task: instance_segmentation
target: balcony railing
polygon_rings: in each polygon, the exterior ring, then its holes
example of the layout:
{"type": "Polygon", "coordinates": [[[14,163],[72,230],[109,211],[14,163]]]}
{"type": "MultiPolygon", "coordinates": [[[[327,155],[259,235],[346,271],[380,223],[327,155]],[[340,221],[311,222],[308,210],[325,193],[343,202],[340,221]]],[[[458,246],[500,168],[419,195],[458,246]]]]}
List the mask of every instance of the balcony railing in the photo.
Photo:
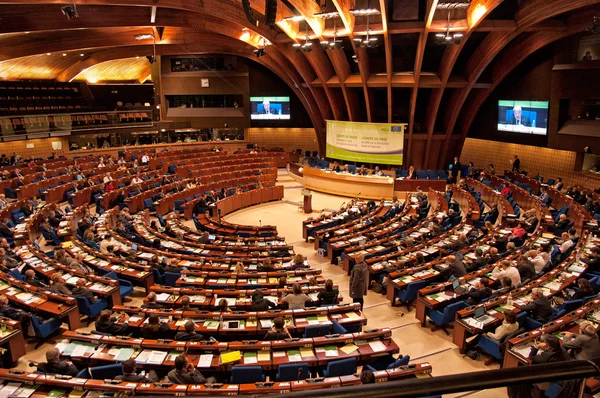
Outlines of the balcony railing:
{"type": "Polygon", "coordinates": [[[141,111],[94,112],[32,115],[12,116],[6,116],[0,117],[0,133],[3,141],[9,141],[27,139],[44,138],[50,136],[58,136],[69,135],[73,132],[95,130],[152,126],[153,115],[151,110],[141,111]]]}

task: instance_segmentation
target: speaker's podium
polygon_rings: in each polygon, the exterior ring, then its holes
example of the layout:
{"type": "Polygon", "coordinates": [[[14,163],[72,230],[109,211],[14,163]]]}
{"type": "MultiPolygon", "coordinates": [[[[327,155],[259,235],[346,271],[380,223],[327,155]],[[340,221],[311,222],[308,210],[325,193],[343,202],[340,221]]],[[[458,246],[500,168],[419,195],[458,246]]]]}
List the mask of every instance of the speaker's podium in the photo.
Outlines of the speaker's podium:
{"type": "Polygon", "coordinates": [[[303,209],[305,213],[312,213],[312,193],[310,190],[306,189],[302,189],[301,194],[304,198],[303,203],[303,209]]]}

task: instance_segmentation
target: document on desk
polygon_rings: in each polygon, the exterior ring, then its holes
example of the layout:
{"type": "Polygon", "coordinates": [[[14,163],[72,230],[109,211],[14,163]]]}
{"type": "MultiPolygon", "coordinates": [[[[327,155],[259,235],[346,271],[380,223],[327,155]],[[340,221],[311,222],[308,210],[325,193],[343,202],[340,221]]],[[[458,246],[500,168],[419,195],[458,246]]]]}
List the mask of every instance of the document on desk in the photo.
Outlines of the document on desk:
{"type": "Polygon", "coordinates": [[[258,361],[262,362],[266,361],[270,361],[271,357],[270,351],[258,351],[257,358],[258,356],[258,361]]]}
{"type": "Polygon", "coordinates": [[[213,354],[202,354],[201,356],[200,354],[200,359],[197,367],[200,368],[209,368],[212,366],[213,354]]]}
{"type": "MultiPolygon", "coordinates": [[[[29,385],[24,385],[12,393],[11,397],[18,398],[27,398],[31,396],[35,391],[38,387],[29,385]]],[[[2,393],[0,390],[0,394],[2,393]]]]}
{"type": "Polygon", "coordinates": [[[217,329],[219,326],[219,322],[217,321],[205,321],[203,325],[205,327],[208,329],[217,329]]]}
{"type": "Polygon", "coordinates": [[[130,348],[120,348],[118,353],[119,354],[115,355],[114,360],[118,361],[122,361],[129,360],[133,354],[134,353],[134,349],[130,348]]]}
{"type": "Polygon", "coordinates": [[[260,320],[261,328],[265,329],[267,328],[271,328],[273,325],[273,323],[271,319],[262,319],[260,320]]]}
{"type": "Polygon", "coordinates": [[[298,362],[302,360],[300,350],[289,350],[288,352],[287,350],[288,361],[291,362],[298,362]]]}
{"type": "Polygon", "coordinates": [[[244,364],[255,364],[258,362],[257,353],[257,352],[250,351],[246,351],[245,353],[244,351],[244,364]]]}
{"type": "Polygon", "coordinates": [[[513,352],[514,352],[525,358],[528,358],[533,344],[530,343],[518,346],[513,346],[512,348],[513,352]]]}
{"type": "Polygon", "coordinates": [[[82,357],[86,355],[89,349],[93,350],[93,347],[90,346],[86,344],[77,344],[71,355],[71,356],[76,357],[82,357]]]}
{"type": "Polygon", "coordinates": [[[339,355],[337,346],[325,346],[324,348],[326,357],[338,357],[339,355]]]}
{"type": "Polygon", "coordinates": [[[306,318],[309,325],[318,325],[319,323],[319,321],[317,317],[315,316],[310,316],[306,318]]]}
{"type": "Polygon", "coordinates": [[[300,350],[301,357],[304,359],[310,358],[314,358],[315,356],[312,348],[306,347],[301,347],[300,350]]]}
{"type": "Polygon", "coordinates": [[[158,365],[162,364],[165,359],[167,355],[167,352],[152,350],[152,351],[147,361],[147,363],[152,364],[156,364],[158,365]]]}
{"type": "Polygon", "coordinates": [[[359,347],[353,344],[346,344],[346,345],[340,348],[340,350],[346,354],[349,354],[357,350],[358,348],[359,347]]]}
{"type": "Polygon", "coordinates": [[[386,348],[382,341],[377,340],[375,341],[370,341],[369,344],[373,352],[381,352],[386,350],[386,348]]]}

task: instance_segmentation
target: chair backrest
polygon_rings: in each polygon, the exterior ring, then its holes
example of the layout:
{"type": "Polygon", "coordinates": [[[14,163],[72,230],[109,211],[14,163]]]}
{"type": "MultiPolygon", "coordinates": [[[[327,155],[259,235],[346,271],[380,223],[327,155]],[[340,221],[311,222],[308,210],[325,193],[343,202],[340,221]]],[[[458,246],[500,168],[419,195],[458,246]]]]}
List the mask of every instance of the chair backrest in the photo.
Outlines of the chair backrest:
{"type": "Polygon", "coordinates": [[[89,373],[90,371],[91,378],[100,380],[107,379],[112,380],[116,378],[116,376],[123,375],[123,368],[121,362],[116,364],[112,364],[100,366],[93,367],[89,368],[89,373]]]}
{"type": "Polygon", "coordinates": [[[399,358],[387,367],[387,369],[392,369],[397,368],[401,366],[408,365],[410,361],[410,356],[408,355],[406,355],[399,358]]]}
{"type": "Polygon", "coordinates": [[[259,382],[264,380],[264,377],[261,366],[232,366],[232,372],[230,382],[233,384],[242,384],[259,382]]]}
{"type": "Polygon", "coordinates": [[[341,325],[336,320],[332,320],[332,325],[333,333],[336,334],[344,334],[348,333],[348,330],[341,325]]]}
{"type": "Polygon", "coordinates": [[[181,274],[169,272],[165,272],[164,275],[164,283],[169,286],[175,287],[177,286],[176,281],[179,279],[180,275],[181,274]]]}
{"type": "Polygon", "coordinates": [[[311,325],[306,327],[303,338],[309,338],[325,336],[330,333],[329,332],[329,325],[311,325]]]}
{"type": "Polygon", "coordinates": [[[90,374],[87,367],[79,371],[75,377],[77,378],[81,378],[88,379],[90,378],[90,374]]]}
{"type": "Polygon", "coordinates": [[[444,318],[449,319],[448,323],[449,322],[453,321],[457,312],[462,309],[467,307],[468,305],[466,302],[462,301],[458,301],[458,302],[448,305],[444,310],[444,318]]]}
{"type": "Polygon", "coordinates": [[[17,268],[10,270],[8,274],[21,281],[24,281],[25,278],[17,268]]]}
{"type": "Polygon", "coordinates": [[[276,380],[282,382],[289,381],[304,380],[311,376],[310,375],[309,367],[307,363],[291,363],[289,364],[283,364],[279,366],[278,371],[276,376],[276,380]]]}
{"type": "Polygon", "coordinates": [[[329,362],[327,366],[327,377],[337,377],[354,374],[357,370],[356,365],[356,358],[347,358],[345,359],[329,362]]]}

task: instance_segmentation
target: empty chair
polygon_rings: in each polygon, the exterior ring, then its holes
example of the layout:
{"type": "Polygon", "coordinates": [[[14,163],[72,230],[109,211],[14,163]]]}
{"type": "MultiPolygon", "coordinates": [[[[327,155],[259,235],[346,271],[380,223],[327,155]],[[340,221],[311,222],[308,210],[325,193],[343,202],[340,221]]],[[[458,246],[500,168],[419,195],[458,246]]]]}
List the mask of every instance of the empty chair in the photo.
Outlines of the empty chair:
{"type": "Polygon", "coordinates": [[[133,292],[133,288],[132,283],[126,280],[118,278],[118,276],[115,271],[110,271],[104,275],[104,277],[119,281],[120,294],[122,298],[131,295],[133,292]]]}
{"type": "Polygon", "coordinates": [[[366,365],[366,369],[373,371],[377,371],[397,368],[401,366],[408,365],[410,361],[410,355],[400,356],[397,360],[392,355],[388,355],[390,356],[383,357],[374,362],[370,364],[366,365]]]}
{"type": "Polygon", "coordinates": [[[89,368],[90,375],[92,379],[104,380],[109,379],[107,380],[112,380],[119,376],[123,375],[123,368],[121,362],[116,364],[112,364],[93,367],[89,368]]]}
{"type": "Polygon", "coordinates": [[[49,337],[60,329],[63,321],[58,318],[52,318],[48,320],[44,321],[40,318],[35,315],[31,317],[31,324],[35,334],[35,337],[39,340],[35,346],[36,349],[40,347],[49,337]]]}
{"type": "Polygon", "coordinates": [[[340,325],[338,321],[334,320],[332,320],[332,325],[333,333],[336,334],[347,334],[348,332],[348,330],[341,325],[340,325]]]}
{"type": "Polygon", "coordinates": [[[262,371],[262,366],[232,366],[232,373],[230,379],[230,384],[245,384],[250,383],[261,382],[265,381],[265,376],[262,371]]]}
{"type": "Polygon", "coordinates": [[[91,318],[96,317],[104,309],[108,307],[108,303],[103,299],[97,300],[94,304],[90,304],[89,300],[83,296],[75,296],[77,300],[78,306],[81,314],[86,315],[91,318]]]}
{"type": "Polygon", "coordinates": [[[450,335],[447,329],[453,327],[449,324],[455,320],[455,316],[458,311],[468,306],[466,302],[462,301],[458,301],[458,302],[447,305],[442,311],[436,310],[428,310],[428,316],[431,320],[432,323],[436,325],[432,330],[433,331],[439,330],[439,329],[443,330],[445,334],[450,335]]]}
{"type": "Polygon", "coordinates": [[[164,274],[164,284],[165,284],[169,286],[176,287],[177,285],[176,281],[180,278],[180,273],[166,272],[164,274]]]}
{"type": "Polygon", "coordinates": [[[305,338],[309,338],[325,336],[329,334],[329,325],[325,324],[323,325],[311,325],[306,327],[303,337],[305,338]]]}
{"type": "Polygon", "coordinates": [[[400,290],[397,292],[397,296],[401,303],[405,305],[408,311],[410,311],[410,305],[417,297],[418,291],[426,286],[428,282],[426,281],[420,281],[416,282],[408,283],[405,289],[400,290]]]}
{"type": "Polygon", "coordinates": [[[301,363],[292,363],[280,365],[277,372],[276,377],[276,382],[284,382],[291,381],[304,380],[310,377],[310,373],[308,364],[300,362],[301,363]]]}
{"type": "Polygon", "coordinates": [[[324,377],[336,377],[354,374],[357,370],[356,363],[356,358],[347,358],[341,360],[333,361],[328,363],[326,369],[323,371],[324,377]]]}

